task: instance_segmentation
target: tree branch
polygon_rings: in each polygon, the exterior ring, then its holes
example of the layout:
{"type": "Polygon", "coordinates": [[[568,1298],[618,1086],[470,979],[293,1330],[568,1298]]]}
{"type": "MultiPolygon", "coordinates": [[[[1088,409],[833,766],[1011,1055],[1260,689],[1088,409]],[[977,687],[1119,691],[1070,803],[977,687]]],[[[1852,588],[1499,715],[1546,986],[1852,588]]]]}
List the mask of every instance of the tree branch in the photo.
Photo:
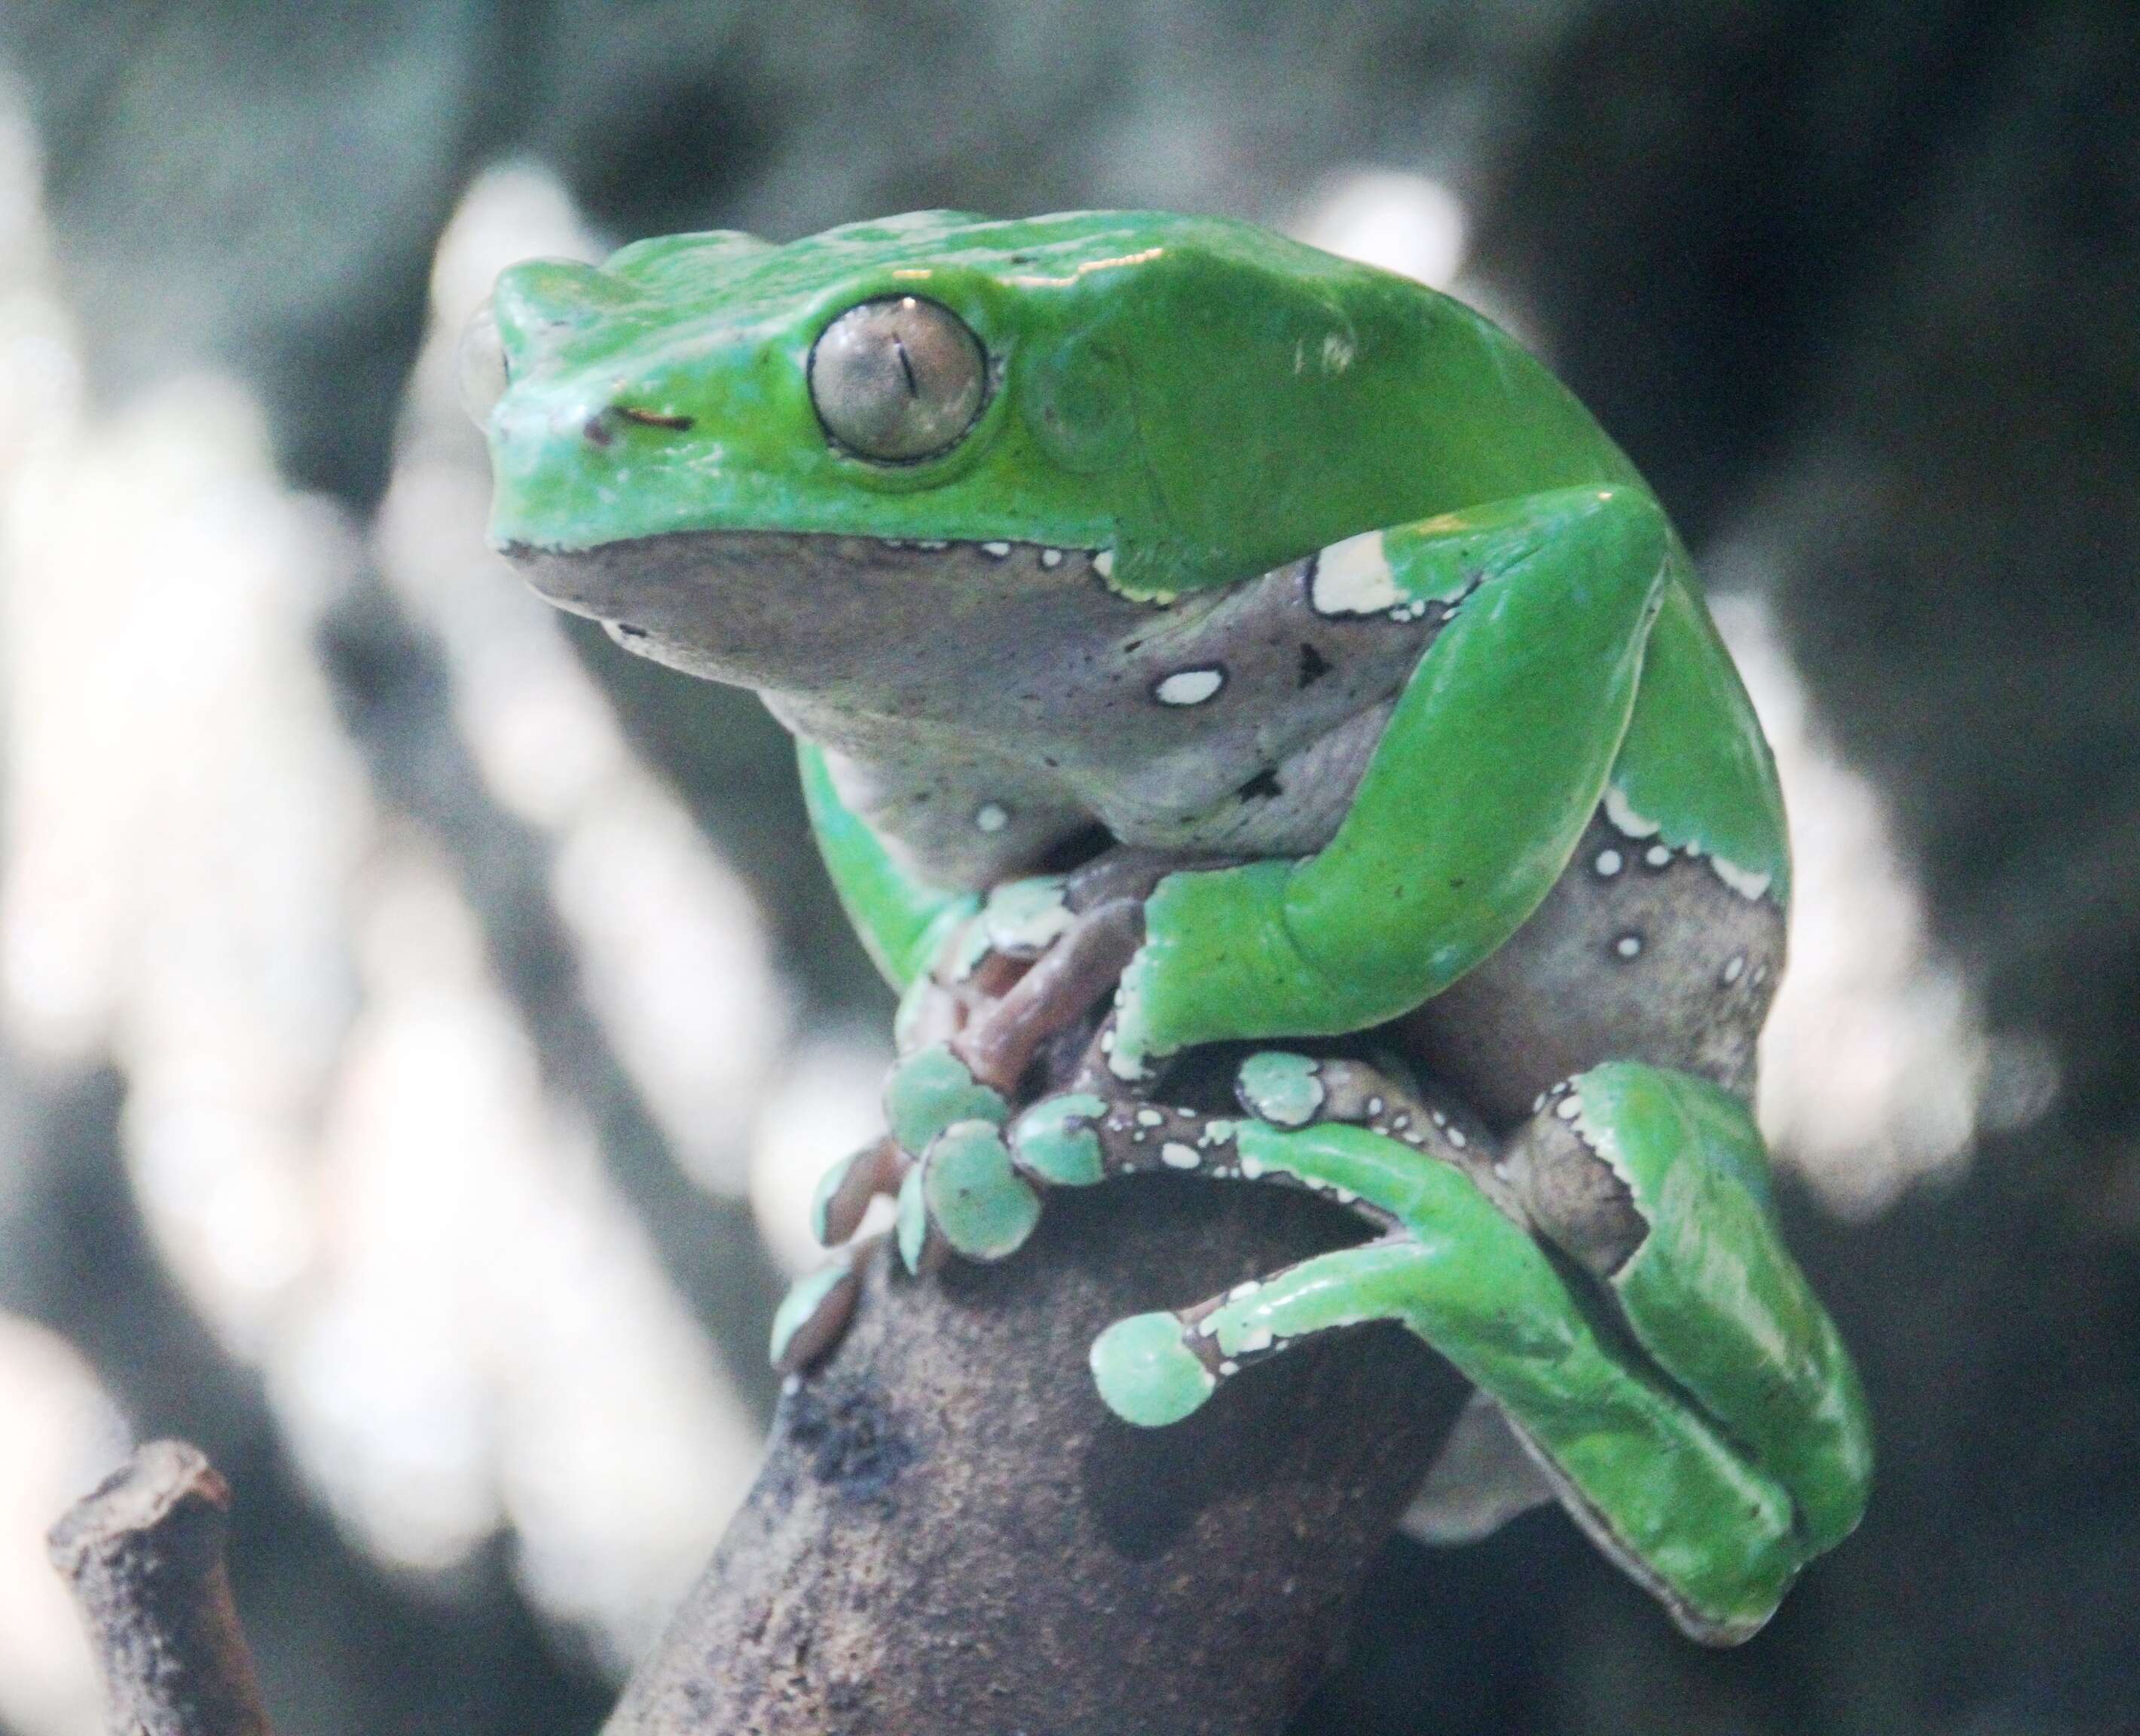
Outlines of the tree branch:
{"type": "Polygon", "coordinates": [[[939,1277],[910,1282],[872,1258],[852,1329],[830,1361],[783,1400],[765,1467],[703,1581],[627,1689],[608,1736],[814,1736],[890,1729],[958,1736],[1047,1731],[1050,1736],[1269,1736],[1300,1705],[1341,1645],[1354,1592],[1445,1436],[1465,1391],[1452,1370],[1387,1323],[1299,1348],[1225,1388],[1189,1420],[1152,1432],[1123,1425],[1102,1407],[1085,1361],[1092,1337],[1121,1316],[1188,1300],[1360,1235],[1358,1222],[1327,1202],[1277,1190],[1155,1176],[1053,1195],[1034,1242],[999,1266],[950,1263],[939,1277]]]}
{"type": "Polygon", "coordinates": [[[115,1736],[269,1736],[253,1665],[240,1627],[223,1557],[231,1498],[228,1485],[196,1448],[161,1440],[141,1447],[126,1466],[73,1508],[50,1534],[51,1558],[71,1589],[85,1620],[104,1686],[107,1729],[115,1736]]]}

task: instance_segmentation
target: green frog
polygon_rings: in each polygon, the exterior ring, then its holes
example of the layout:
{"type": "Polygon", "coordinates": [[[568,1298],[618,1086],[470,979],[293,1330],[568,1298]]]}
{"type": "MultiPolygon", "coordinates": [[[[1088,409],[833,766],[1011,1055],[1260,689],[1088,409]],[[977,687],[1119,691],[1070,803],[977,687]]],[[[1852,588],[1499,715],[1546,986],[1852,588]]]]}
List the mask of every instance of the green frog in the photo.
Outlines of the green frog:
{"type": "MultiPolygon", "coordinates": [[[[904,1260],[1013,1256],[1053,1189],[1158,1172],[1317,1190],[1359,1215],[1372,1238],[1215,1297],[1120,1322],[1092,1346],[1101,1395],[1128,1421],[1161,1428],[1288,1344],[1369,1320],[1401,1321],[1470,1378],[1478,1395],[1429,1485],[1430,1507],[1499,1516],[1519,1464],[1699,1639],[1730,1643],[1757,1630],[1804,1565],[1858,1522],[1870,1475],[1869,1425],[1851,1358],[1781,1241],[1750,1096],[1756,1042],[1783,963],[1790,862],[1774,762],[1666,515],[1627,459],[1551,372],[1476,311],[1421,285],[1230,220],[1155,213],[1077,213],[1011,221],[925,211],[778,244],[727,231],[640,242],[599,265],[533,261],[505,272],[464,351],[496,477],[492,538],[541,593],[643,656],[757,692],[797,738],[811,819],[847,912],[903,1001],[886,1140],[830,1173],[817,1197],[821,1235],[844,1242],[873,1194],[893,1193],[904,1260]],[[1217,1056],[1234,1101],[1183,1107],[1178,1081],[1217,1056]],[[1072,1086],[1031,1100],[1020,1084],[1068,1044],[1072,1086]]],[[[798,1370],[833,1341],[855,1292],[850,1263],[798,1285],[776,1325],[775,1360],[798,1370]]]]}

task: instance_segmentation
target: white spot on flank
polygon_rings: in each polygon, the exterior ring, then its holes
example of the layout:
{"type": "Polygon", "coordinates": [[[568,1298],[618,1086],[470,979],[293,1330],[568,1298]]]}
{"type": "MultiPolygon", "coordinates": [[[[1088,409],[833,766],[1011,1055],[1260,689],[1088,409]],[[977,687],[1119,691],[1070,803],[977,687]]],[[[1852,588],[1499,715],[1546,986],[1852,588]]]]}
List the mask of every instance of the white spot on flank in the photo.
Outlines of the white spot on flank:
{"type": "Polygon", "coordinates": [[[1468,1143],[1466,1137],[1460,1128],[1451,1127],[1446,1130],[1449,1140],[1451,1145],[1459,1150],[1465,1149],[1468,1143]]]}
{"type": "Polygon", "coordinates": [[[1200,1156],[1195,1148],[1184,1143],[1170,1141],[1163,1145],[1161,1155],[1163,1163],[1167,1166],[1180,1170],[1194,1170],[1200,1166],[1200,1156]]]}
{"type": "Polygon", "coordinates": [[[1602,877],[1609,878],[1619,873],[1624,865],[1623,856],[1618,850],[1608,848],[1599,852],[1594,861],[1595,871],[1602,877]]]}
{"type": "Polygon", "coordinates": [[[1711,856],[1711,864],[1720,880],[1732,890],[1749,900],[1758,900],[1765,895],[1771,883],[1772,876],[1766,872],[1757,873],[1745,869],[1720,856],[1711,856]]]}
{"type": "Polygon", "coordinates": [[[1103,548],[1094,552],[1092,558],[1092,569],[1104,580],[1110,579],[1113,571],[1115,555],[1113,548],[1103,548]]]}
{"type": "Polygon", "coordinates": [[[1615,949],[1618,955],[1624,959],[1632,959],[1639,954],[1642,947],[1642,940],[1639,934],[1630,933],[1622,936],[1615,942],[1615,949]]]}
{"type": "Polygon", "coordinates": [[[950,547],[948,542],[941,540],[920,540],[915,542],[914,547],[920,550],[929,552],[940,552],[950,547]]]}
{"type": "Polygon", "coordinates": [[[1009,818],[1009,811],[1000,804],[989,802],[978,809],[974,817],[974,823],[981,832],[990,834],[1000,832],[1007,826],[1009,818]]]}
{"type": "Polygon", "coordinates": [[[1138,1110],[1136,1118],[1140,1125],[1149,1127],[1156,1127],[1163,1124],[1165,1117],[1160,1111],[1149,1108],[1138,1110]]]}
{"type": "Polygon", "coordinates": [[[989,541],[982,543],[981,547],[986,554],[999,559],[1007,557],[1012,550],[1010,543],[1004,541],[989,541]]]}
{"type": "Polygon", "coordinates": [[[1215,696],[1225,684],[1225,673],[1222,668],[1207,667],[1178,671],[1162,679],[1153,689],[1155,697],[1163,704],[1184,707],[1200,704],[1215,696]]]}
{"type": "Polygon", "coordinates": [[[1255,1293],[1259,1286],[1255,1280],[1248,1280],[1237,1284],[1230,1288],[1227,1293],[1227,1300],[1231,1301],[1242,1300],[1255,1293]]]}
{"type": "Polygon", "coordinates": [[[1571,1093],[1561,1098],[1555,1107],[1554,1113],[1557,1118],[1564,1121],[1573,1121],[1580,1112],[1580,1100],[1576,1095],[1571,1093]]]}
{"type": "Polygon", "coordinates": [[[1060,548],[1045,547],[1041,551],[1040,563],[1044,568],[1053,569],[1060,565],[1063,558],[1063,552],[1060,548]]]}
{"type": "Polygon", "coordinates": [[[1274,1331],[1267,1326],[1260,1326],[1242,1335],[1238,1345],[1239,1351],[1244,1354],[1250,1354],[1270,1349],[1274,1342],[1274,1331]]]}
{"type": "Polygon", "coordinates": [[[1664,867],[1671,861],[1672,852],[1670,847],[1661,844],[1651,846],[1646,851],[1644,858],[1648,866],[1654,867],[1664,867]]]}
{"type": "Polygon", "coordinates": [[[1230,1359],[1225,1359],[1220,1363],[1219,1372],[1223,1376],[1230,1376],[1239,1372],[1239,1363],[1230,1359]]]}
{"type": "Polygon", "coordinates": [[[1735,984],[1745,971],[1746,961],[1743,954],[1733,956],[1725,965],[1722,973],[1722,981],[1727,985],[1735,984]]]}
{"type": "Polygon", "coordinates": [[[1634,810],[1617,787],[1608,784],[1604,792],[1603,804],[1609,822],[1625,836],[1639,839],[1654,836],[1661,831],[1661,823],[1642,816],[1634,810]]]}
{"type": "Polygon", "coordinates": [[[1366,615],[1381,613],[1404,605],[1408,600],[1396,586],[1385,551],[1382,531],[1375,530],[1349,537],[1326,547],[1317,556],[1309,598],[1314,610],[1323,615],[1366,615]]]}

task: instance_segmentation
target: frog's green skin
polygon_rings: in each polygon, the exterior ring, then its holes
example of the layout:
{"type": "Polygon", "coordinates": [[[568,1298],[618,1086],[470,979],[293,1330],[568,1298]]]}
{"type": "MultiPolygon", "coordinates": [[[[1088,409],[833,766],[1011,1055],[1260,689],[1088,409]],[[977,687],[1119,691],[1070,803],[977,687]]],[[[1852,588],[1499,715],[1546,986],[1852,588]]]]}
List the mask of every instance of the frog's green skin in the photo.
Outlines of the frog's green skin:
{"type": "MultiPolygon", "coordinates": [[[[756,689],[799,736],[812,817],[850,914],[895,983],[920,985],[947,949],[991,946],[981,901],[1087,836],[1231,862],[1161,880],[1111,1021],[1109,1068],[1131,1094],[1191,1045],[1390,1029],[1411,1058],[1486,1115],[1514,1179],[1503,1184],[1379,1131],[1254,1114],[1223,1133],[1269,1172],[1333,1164],[1393,1238],[1319,1264],[1271,1336],[1357,1317],[1402,1318],[1490,1391],[1580,1517],[1701,1634],[1729,1639],[1757,1626],[1800,1563],[1855,1523],[1868,1469],[1864,1416],[1848,1360],[1779,1243],[1757,1180],[1764,1158],[1742,1101],[1781,954],[1789,864],[1773,764],[1674,534],[1632,466],[1547,370],[1475,311],[1418,285],[1220,219],[1101,212],[1007,222],[928,212],[776,246],[729,233],[641,243],[597,267],[536,262],[507,272],[493,300],[511,383],[489,417],[496,541],[552,601],[601,620],[632,650],[756,689]],[[811,395],[812,346],[846,310],[906,295],[955,313],[987,354],[986,399],[963,439],[918,462],[874,463],[830,439],[811,395]],[[1591,1268],[1598,1290],[1570,1287],[1524,1226],[1591,1268]],[[1689,1455],[1720,1469],[1710,1496],[1681,1498],[1689,1455]]],[[[1002,1132],[1010,1111],[926,1049],[889,1101],[917,1165],[902,1195],[901,1238],[914,1254],[933,1221],[957,1248],[994,1258],[1023,1239],[1040,1185],[1101,1174],[1086,1112],[1002,1132]]],[[[1175,1415],[1217,1383],[1166,1317],[1148,1317],[1102,1344],[1105,1395],[1132,1417],[1175,1415]]],[[[1046,916],[1049,889],[1025,885],[1017,923],[1046,916]]]]}

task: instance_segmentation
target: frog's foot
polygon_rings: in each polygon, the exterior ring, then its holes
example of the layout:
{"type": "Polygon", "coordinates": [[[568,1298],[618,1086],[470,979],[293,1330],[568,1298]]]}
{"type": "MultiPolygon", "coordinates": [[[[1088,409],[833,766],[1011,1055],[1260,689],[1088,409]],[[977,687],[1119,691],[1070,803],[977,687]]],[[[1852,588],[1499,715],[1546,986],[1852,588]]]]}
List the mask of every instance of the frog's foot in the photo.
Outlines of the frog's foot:
{"type": "Polygon", "coordinates": [[[1831,1548],[1855,1527],[1864,1507],[1871,1464],[1869,1427],[1859,1381],[1839,1335],[1784,1246],[1772,1213],[1764,1146],[1745,1106],[1730,1093],[1686,1074],[1627,1062],[1603,1065],[1546,1093],[1509,1145],[1504,1170],[1541,1232],[1602,1283],[1641,1348],[1793,1496],[1808,1554],[1831,1548]]]}
{"type": "Polygon", "coordinates": [[[902,1049],[945,1041],[977,1080],[1010,1096],[1051,1040],[1088,1028],[1089,1018],[1117,984],[1144,938],[1144,899],[1178,858],[1118,846],[1068,875],[1040,875],[1006,882],[993,889],[974,914],[950,934],[928,974],[915,984],[901,1012],[902,1049]]]}
{"type": "Polygon", "coordinates": [[[976,1077],[1006,1093],[1012,1093],[1045,1043],[1076,1026],[1115,985],[1142,935],[1141,904],[1130,899],[1116,899],[1078,913],[1019,980],[969,1024],[952,1045],[976,1077]]]}
{"type": "Polygon", "coordinates": [[[1431,1345],[1492,1397],[1564,1505],[1605,1551],[1664,1602],[1686,1632],[1717,1643],[1745,1639],[1767,1619],[1808,1553],[1789,1495],[1608,1319],[1580,1276],[1559,1265],[1531,1234],[1509,1193],[1494,1176],[1489,1142],[1359,1064],[1262,1055],[1244,1067],[1243,1097],[1267,1114],[1228,1121],[1155,1106],[1043,1102],[1018,1119],[1009,1131],[1014,1164],[1073,1172],[1081,1179],[1166,1169],[1301,1186],[1342,1203],[1382,1231],[1375,1242],[1318,1257],[1191,1307],[1126,1320],[1096,1343],[1092,1365],[1104,1398],[1128,1421],[1156,1426],[1197,1409],[1229,1376],[1303,1338],[1372,1320],[1396,1320],[1431,1345]]]}

